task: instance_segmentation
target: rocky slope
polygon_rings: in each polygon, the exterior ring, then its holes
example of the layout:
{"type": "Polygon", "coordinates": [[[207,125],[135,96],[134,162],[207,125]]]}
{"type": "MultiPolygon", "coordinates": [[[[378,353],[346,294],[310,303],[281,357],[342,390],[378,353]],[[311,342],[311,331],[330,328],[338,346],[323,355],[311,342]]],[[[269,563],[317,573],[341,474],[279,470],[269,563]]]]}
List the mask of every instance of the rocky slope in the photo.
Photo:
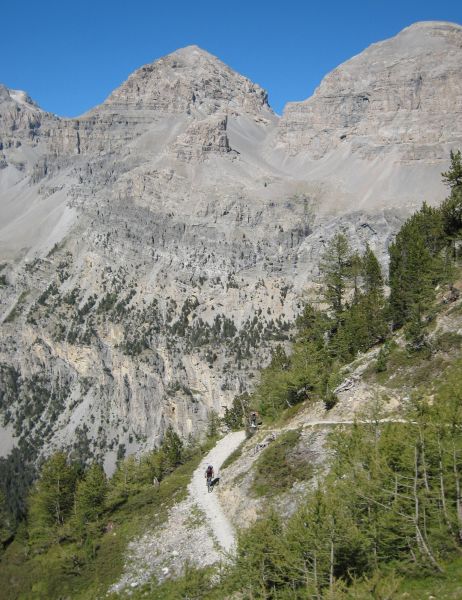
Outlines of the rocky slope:
{"type": "Polygon", "coordinates": [[[406,28],[393,38],[372,45],[363,52],[335,69],[325,77],[312,97],[305,101],[287,104],[272,143],[275,149],[289,156],[294,169],[305,168],[326,175],[330,170],[338,175],[345,187],[356,196],[358,203],[368,209],[377,209],[384,205],[398,207],[404,200],[407,206],[415,194],[430,200],[438,194],[440,162],[445,160],[452,144],[462,142],[462,121],[460,117],[462,102],[462,80],[459,73],[462,60],[462,28],[455,24],[440,22],[421,22],[406,28]]]}
{"type": "Polygon", "coordinates": [[[363,247],[367,240],[380,257],[402,218],[425,199],[435,203],[444,197],[438,174],[447,166],[449,149],[462,145],[461,112],[462,27],[451,23],[416,23],[392,39],[375,45],[329,74],[310,100],[288,105],[281,120],[270,110],[264,90],[194,45],[138,69],[104,103],[78,119],[63,119],[40,110],[25,94],[0,87],[0,311],[2,332],[0,346],[0,405],[4,420],[3,453],[18,442],[29,456],[63,445],[84,458],[91,454],[104,457],[109,471],[117,455],[156,444],[170,422],[184,436],[204,430],[211,408],[218,412],[248,386],[273,344],[287,338],[288,323],[299,310],[303,296],[316,279],[318,258],[327,240],[342,226],[355,246],[363,247]]]}

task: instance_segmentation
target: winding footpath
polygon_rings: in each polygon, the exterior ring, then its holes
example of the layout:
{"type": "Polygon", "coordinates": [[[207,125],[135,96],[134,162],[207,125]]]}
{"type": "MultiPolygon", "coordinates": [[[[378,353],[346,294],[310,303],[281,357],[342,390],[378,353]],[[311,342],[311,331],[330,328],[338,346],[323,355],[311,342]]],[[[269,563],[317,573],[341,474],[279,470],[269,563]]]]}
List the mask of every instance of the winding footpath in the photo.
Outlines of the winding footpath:
{"type": "Polygon", "coordinates": [[[202,511],[206,514],[207,521],[212,530],[214,536],[224,551],[228,552],[232,552],[235,544],[235,534],[232,526],[223,511],[217,494],[213,492],[209,493],[207,489],[205,478],[205,470],[209,464],[213,466],[215,471],[215,476],[220,477],[220,469],[223,463],[226,459],[245,439],[245,431],[239,431],[228,434],[220,440],[216,445],[204,458],[199,466],[194,473],[188,489],[191,496],[202,511]]]}
{"type": "MultiPolygon", "coordinates": [[[[213,465],[216,476],[220,477],[220,468],[226,459],[245,439],[245,431],[231,432],[223,437],[209,453],[204,457],[199,466],[195,471],[188,489],[190,496],[206,516],[207,523],[211,529],[214,537],[224,551],[228,553],[232,552],[235,545],[235,532],[230,522],[223,511],[217,494],[213,492],[208,492],[205,480],[205,472],[208,465],[213,465]]],[[[404,423],[409,421],[398,418],[383,418],[376,421],[370,420],[352,420],[340,419],[307,421],[301,425],[302,429],[314,426],[328,426],[379,423],[404,423]]],[[[261,432],[284,431],[291,428],[283,428],[276,430],[262,428],[261,432]]]]}
{"type": "MultiPolygon", "coordinates": [[[[185,564],[189,563],[201,568],[221,561],[234,552],[236,543],[235,532],[220,503],[218,493],[208,492],[204,475],[208,464],[213,465],[216,476],[220,477],[220,470],[224,462],[246,438],[245,431],[231,432],[220,439],[212,450],[202,459],[200,464],[194,472],[188,488],[188,497],[170,509],[168,520],[159,528],[148,530],[139,538],[132,540],[128,546],[123,574],[117,582],[110,587],[110,592],[120,593],[124,589],[133,589],[147,582],[154,575],[160,583],[183,572],[185,564]],[[200,510],[199,522],[194,522],[195,508],[200,510]]],[[[283,427],[279,429],[259,429],[263,435],[276,431],[280,433],[292,429],[306,428],[316,426],[327,426],[397,422],[403,423],[410,422],[399,418],[384,418],[375,420],[352,420],[340,418],[336,419],[304,421],[296,427],[283,427]]]]}

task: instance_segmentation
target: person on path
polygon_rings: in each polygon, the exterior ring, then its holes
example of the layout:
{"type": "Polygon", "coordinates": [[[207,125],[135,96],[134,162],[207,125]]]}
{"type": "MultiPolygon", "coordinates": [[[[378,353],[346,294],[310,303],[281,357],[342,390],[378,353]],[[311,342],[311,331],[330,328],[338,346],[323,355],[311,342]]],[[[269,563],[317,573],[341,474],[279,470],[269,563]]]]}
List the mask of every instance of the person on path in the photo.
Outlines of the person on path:
{"type": "Polygon", "coordinates": [[[209,465],[206,470],[205,473],[205,478],[208,480],[213,480],[214,476],[214,469],[212,465],[209,465]]]}

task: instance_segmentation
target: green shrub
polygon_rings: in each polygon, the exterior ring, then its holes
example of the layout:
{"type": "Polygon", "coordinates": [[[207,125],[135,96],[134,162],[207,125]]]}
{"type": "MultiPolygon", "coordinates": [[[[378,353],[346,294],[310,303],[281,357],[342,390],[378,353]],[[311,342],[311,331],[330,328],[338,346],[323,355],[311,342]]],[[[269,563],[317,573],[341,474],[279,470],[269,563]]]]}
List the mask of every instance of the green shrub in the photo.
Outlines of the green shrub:
{"type": "Polygon", "coordinates": [[[300,459],[294,451],[300,440],[300,431],[287,431],[281,435],[265,449],[263,450],[261,455],[255,463],[255,474],[252,486],[252,491],[255,496],[273,496],[290,489],[296,481],[308,479],[312,474],[312,469],[309,464],[300,459]]]}

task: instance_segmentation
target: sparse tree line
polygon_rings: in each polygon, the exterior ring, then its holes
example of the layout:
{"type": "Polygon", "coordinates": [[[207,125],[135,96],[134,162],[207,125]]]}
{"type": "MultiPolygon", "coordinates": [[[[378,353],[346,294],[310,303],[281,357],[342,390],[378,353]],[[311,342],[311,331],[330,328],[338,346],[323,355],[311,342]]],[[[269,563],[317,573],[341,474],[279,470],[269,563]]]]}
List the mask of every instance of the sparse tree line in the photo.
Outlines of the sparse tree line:
{"type": "Polygon", "coordinates": [[[329,474],[318,482],[313,491],[308,493],[295,514],[286,521],[274,512],[240,534],[237,557],[222,584],[228,594],[239,589],[247,599],[393,598],[400,577],[414,573],[423,574],[442,573],[446,561],[462,553],[462,365],[460,360],[446,375],[431,403],[419,396],[415,398],[407,416],[410,423],[379,423],[380,412],[370,414],[371,423],[340,429],[331,435],[330,448],[333,457],[329,474]]]}
{"type": "MultiPolygon", "coordinates": [[[[384,293],[385,283],[378,260],[368,245],[362,254],[351,249],[347,237],[339,231],[327,246],[319,265],[321,276],[323,309],[308,303],[297,321],[297,330],[290,355],[281,347],[276,348],[270,365],[262,371],[260,383],[250,397],[237,397],[225,416],[225,422],[232,428],[242,427],[242,417],[250,407],[258,410],[265,416],[273,418],[283,410],[307,399],[323,400],[328,409],[336,403],[334,391],[340,380],[339,370],[354,359],[357,354],[387,341],[397,329],[403,329],[409,352],[432,352],[427,331],[435,316],[435,300],[443,285],[451,285],[461,252],[460,242],[462,227],[462,158],[459,152],[451,152],[451,166],[443,176],[450,189],[449,197],[436,209],[425,204],[404,223],[388,250],[389,254],[388,297],[384,293]]],[[[377,362],[377,370],[386,370],[387,344],[377,362]]]]}
{"type": "Polygon", "coordinates": [[[166,431],[160,447],[137,458],[133,454],[125,459],[118,460],[116,469],[112,477],[107,478],[102,465],[95,461],[87,465],[71,460],[65,452],[60,451],[53,454],[42,463],[37,480],[30,490],[22,515],[15,512],[4,492],[0,490],[0,514],[2,521],[0,528],[1,542],[5,545],[11,541],[18,525],[17,518],[22,517],[26,526],[28,544],[33,552],[40,552],[63,540],[73,540],[83,544],[89,544],[93,548],[103,530],[112,512],[129,498],[147,487],[151,489],[192,455],[195,449],[192,445],[186,446],[170,426],[166,431]]]}

